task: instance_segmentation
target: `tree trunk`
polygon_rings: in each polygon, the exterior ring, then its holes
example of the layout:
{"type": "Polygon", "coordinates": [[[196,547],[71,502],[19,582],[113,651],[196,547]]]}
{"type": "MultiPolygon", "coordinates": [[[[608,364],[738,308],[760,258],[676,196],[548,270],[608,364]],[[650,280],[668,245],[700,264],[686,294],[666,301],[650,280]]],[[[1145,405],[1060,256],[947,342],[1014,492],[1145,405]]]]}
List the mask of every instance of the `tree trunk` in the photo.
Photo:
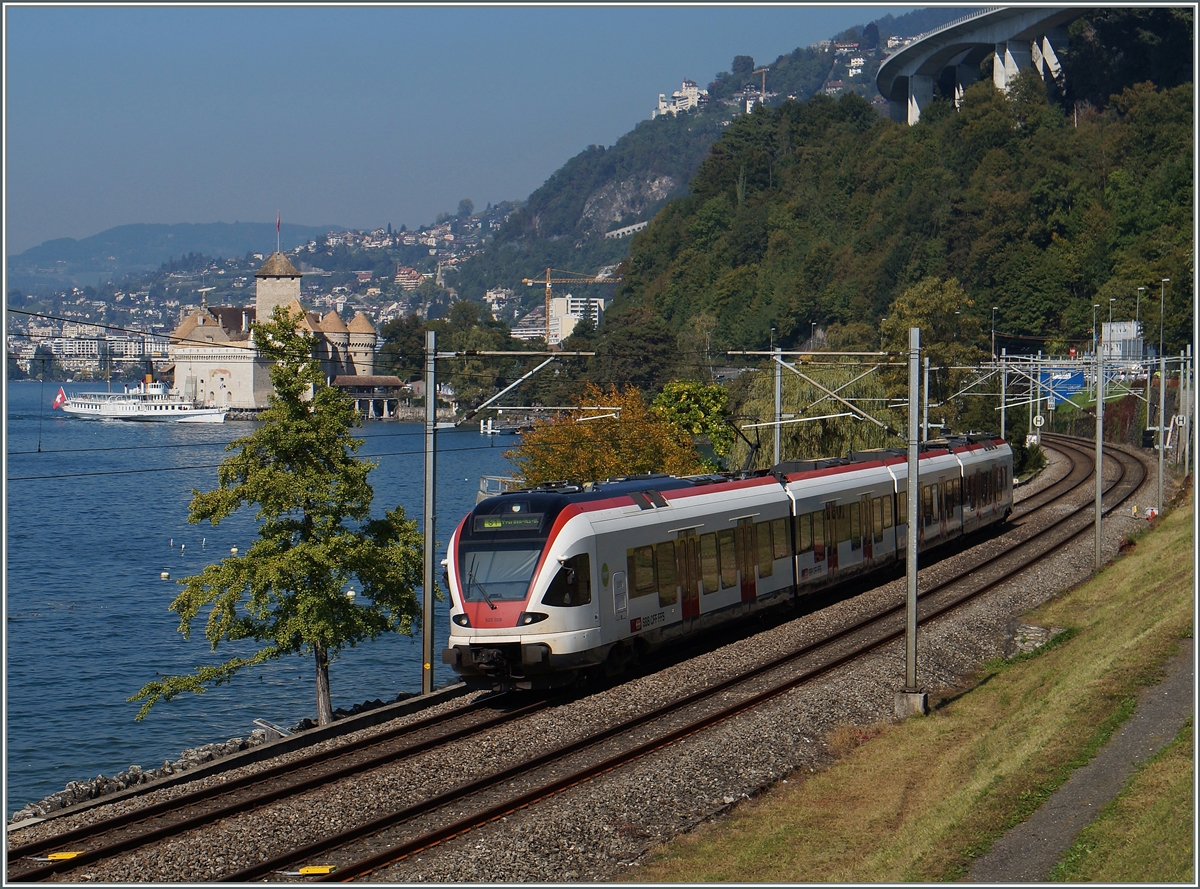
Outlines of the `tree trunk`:
{"type": "Polygon", "coordinates": [[[333,722],[333,715],[329,682],[329,665],[327,652],[320,643],[314,643],[314,650],[316,665],[316,681],[318,720],[318,724],[323,726],[333,722]]]}

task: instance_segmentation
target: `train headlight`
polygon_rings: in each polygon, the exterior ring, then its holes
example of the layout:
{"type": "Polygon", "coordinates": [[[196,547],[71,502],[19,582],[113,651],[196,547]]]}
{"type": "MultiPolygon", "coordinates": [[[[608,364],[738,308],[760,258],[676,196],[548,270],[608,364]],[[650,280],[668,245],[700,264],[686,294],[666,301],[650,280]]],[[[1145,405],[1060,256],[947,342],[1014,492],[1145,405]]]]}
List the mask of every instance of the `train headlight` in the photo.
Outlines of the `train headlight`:
{"type": "Polygon", "coordinates": [[[550,616],[546,613],[532,612],[522,612],[519,616],[517,622],[517,626],[525,626],[539,622],[546,619],[550,616]]]}
{"type": "Polygon", "coordinates": [[[471,625],[468,616],[464,613],[452,615],[452,620],[456,625],[469,628],[471,625]]]}

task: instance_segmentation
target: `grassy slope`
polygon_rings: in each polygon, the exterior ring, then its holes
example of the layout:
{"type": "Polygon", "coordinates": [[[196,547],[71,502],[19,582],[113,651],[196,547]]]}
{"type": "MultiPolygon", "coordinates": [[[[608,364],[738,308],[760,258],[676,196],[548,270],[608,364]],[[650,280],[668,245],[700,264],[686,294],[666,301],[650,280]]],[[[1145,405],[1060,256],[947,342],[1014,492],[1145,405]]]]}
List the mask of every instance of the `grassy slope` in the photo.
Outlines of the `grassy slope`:
{"type": "MultiPolygon", "coordinates": [[[[986,852],[1000,835],[1031,812],[1097,750],[1130,713],[1138,687],[1156,681],[1163,662],[1193,630],[1193,505],[1190,498],[1153,532],[1141,535],[1132,551],[1091,581],[1047,603],[1027,617],[1030,623],[1070,628],[1051,645],[1031,656],[984,665],[963,694],[938,702],[930,716],[855,733],[842,731],[838,739],[867,739],[826,772],[802,776],[744,806],[719,823],[704,825],[654,854],[628,876],[637,881],[853,882],[940,881],[964,878],[973,858],[986,852]]],[[[1193,813],[1191,795],[1193,764],[1188,740],[1141,772],[1122,797],[1124,809],[1109,808],[1105,822],[1078,843],[1060,879],[1192,881],[1193,813]]]]}

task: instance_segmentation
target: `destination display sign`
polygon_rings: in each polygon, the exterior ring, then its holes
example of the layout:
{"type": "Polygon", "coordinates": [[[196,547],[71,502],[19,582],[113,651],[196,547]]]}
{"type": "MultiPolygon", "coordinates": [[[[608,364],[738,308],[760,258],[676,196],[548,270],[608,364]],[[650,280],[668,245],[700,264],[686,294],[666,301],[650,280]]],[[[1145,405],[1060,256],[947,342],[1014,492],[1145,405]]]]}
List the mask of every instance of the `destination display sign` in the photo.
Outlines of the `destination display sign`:
{"type": "Polygon", "coordinates": [[[522,513],[515,515],[496,515],[476,516],[474,520],[474,531],[479,532],[518,531],[535,531],[539,529],[543,518],[543,514],[522,513]]]}

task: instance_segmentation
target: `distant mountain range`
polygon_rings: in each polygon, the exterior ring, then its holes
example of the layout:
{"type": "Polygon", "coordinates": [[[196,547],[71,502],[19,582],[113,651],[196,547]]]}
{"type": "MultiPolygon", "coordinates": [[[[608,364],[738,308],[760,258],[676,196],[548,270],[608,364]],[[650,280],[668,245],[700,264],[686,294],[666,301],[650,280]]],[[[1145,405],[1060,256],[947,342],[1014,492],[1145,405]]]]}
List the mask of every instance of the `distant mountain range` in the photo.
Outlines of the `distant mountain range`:
{"type": "MultiPolygon", "coordinates": [[[[89,284],[156,269],[171,258],[196,253],[222,258],[272,252],[276,242],[275,225],[265,223],[132,224],[115,227],[83,239],[61,238],[48,241],[7,259],[10,288],[24,289],[69,284],[89,284]]],[[[343,225],[306,226],[284,223],[279,234],[285,249],[321,238],[329,232],[345,230],[343,225]]]]}

